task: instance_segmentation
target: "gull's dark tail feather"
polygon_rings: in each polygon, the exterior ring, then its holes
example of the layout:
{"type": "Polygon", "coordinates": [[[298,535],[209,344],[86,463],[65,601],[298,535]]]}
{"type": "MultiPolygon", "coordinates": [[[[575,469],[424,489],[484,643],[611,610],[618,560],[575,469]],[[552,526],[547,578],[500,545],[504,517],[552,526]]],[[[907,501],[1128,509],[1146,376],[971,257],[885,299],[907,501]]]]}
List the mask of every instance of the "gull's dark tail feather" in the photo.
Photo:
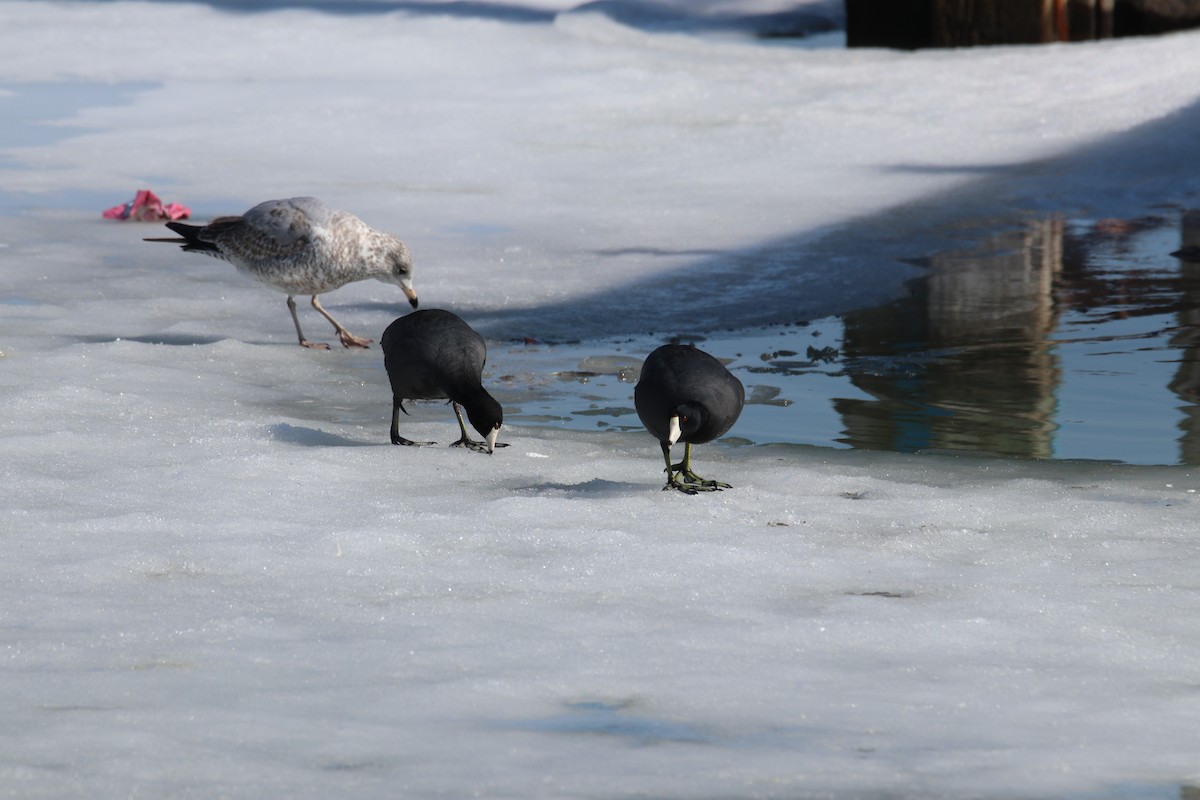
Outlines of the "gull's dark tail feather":
{"type": "Polygon", "coordinates": [[[197,237],[204,226],[193,225],[172,221],[165,224],[169,229],[180,235],[180,238],[171,237],[157,238],[144,238],[144,241],[179,244],[185,252],[192,252],[217,253],[219,249],[211,243],[203,241],[197,237]]]}

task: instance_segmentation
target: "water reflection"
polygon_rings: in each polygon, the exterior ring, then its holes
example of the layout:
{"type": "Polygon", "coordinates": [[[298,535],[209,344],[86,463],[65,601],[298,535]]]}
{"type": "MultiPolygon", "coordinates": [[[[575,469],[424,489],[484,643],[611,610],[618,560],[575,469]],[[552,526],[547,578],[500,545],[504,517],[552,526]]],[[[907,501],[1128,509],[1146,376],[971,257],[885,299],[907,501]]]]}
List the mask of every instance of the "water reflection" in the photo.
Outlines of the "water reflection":
{"type": "Polygon", "coordinates": [[[921,259],[924,275],[910,284],[906,298],[885,306],[791,325],[727,331],[678,332],[604,342],[540,343],[529,339],[489,349],[490,379],[512,423],[596,431],[642,430],[630,403],[640,361],[661,342],[674,338],[694,342],[726,361],[747,387],[748,404],[731,438],[753,443],[781,442],[910,452],[952,450],[1027,458],[1094,459],[1140,464],[1200,464],[1200,212],[1166,211],[1138,219],[1073,220],[1055,216],[987,223],[991,234],[967,247],[921,259]]]}
{"type": "Polygon", "coordinates": [[[843,352],[851,378],[872,399],[838,399],[833,402],[845,423],[845,441],[853,446],[904,451],[928,449],[964,449],[1019,456],[1048,457],[1052,454],[1054,392],[1062,371],[1048,339],[1058,320],[1052,291],[1062,264],[1063,221],[1049,218],[992,236],[979,250],[941,254],[928,260],[928,275],[911,284],[909,297],[894,304],[845,316],[843,352]]]}
{"type": "MultiPolygon", "coordinates": [[[[1183,401],[1181,408],[1183,416],[1179,426],[1181,431],[1181,462],[1200,465],[1200,258],[1182,258],[1180,266],[1183,292],[1191,302],[1191,306],[1179,308],[1178,313],[1179,329],[1171,336],[1171,345],[1181,351],[1179,366],[1168,388],[1183,401]]],[[[1180,253],[1200,253],[1200,211],[1190,211],[1182,217],[1182,232],[1180,253]]]]}
{"type": "Polygon", "coordinates": [[[845,424],[843,442],[854,447],[906,451],[937,449],[972,450],[1018,457],[1095,457],[1144,463],[1200,463],[1200,410],[1197,406],[1200,362],[1200,265],[1172,257],[1168,239],[1180,230],[1183,249],[1200,242],[1200,214],[1193,212],[1136,219],[1069,223],[1057,217],[1031,220],[997,233],[970,250],[940,254],[927,260],[928,275],[912,283],[908,297],[892,305],[846,315],[842,357],[849,380],[869,397],[833,401],[845,424]],[[1152,400],[1165,384],[1181,416],[1178,455],[1168,454],[1154,425],[1173,411],[1152,400]],[[1166,365],[1173,373],[1160,382],[1155,375],[1166,365]],[[1092,440],[1090,445],[1069,446],[1082,437],[1092,440]]]}

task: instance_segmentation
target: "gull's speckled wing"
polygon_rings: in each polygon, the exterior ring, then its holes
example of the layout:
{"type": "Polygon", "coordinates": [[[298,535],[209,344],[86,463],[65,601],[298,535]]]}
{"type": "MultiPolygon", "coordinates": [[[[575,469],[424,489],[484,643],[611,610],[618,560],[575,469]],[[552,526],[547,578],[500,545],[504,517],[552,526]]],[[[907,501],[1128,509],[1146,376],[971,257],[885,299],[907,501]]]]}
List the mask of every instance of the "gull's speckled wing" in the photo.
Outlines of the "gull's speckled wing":
{"type": "Polygon", "coordinates": [[[324,204],[314,198],[294,198],[268,201],[255,206],[240,217],[224,217],[213,220],[197,235],[200,240],[213,243],[228,259],[250,265],[261,265],[295,258],[306,250],[316,240],[321,237],[332,213],[324,204]]]}

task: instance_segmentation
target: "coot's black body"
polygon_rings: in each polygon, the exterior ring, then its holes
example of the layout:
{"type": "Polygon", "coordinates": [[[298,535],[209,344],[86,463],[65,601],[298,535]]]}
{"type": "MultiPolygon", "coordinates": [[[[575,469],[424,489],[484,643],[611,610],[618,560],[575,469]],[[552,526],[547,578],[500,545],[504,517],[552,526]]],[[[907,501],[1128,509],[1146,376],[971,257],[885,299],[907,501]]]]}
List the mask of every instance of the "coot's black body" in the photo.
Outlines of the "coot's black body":
{"type": "Polygon", "coordinates": [[[381,340],[385,365],[393,395],[393,409],[390,436],[393,445],[418,445],[398,435],[399,415],[405,399],[449,399],[452,403],[462,431],[462,439],[452,444],[491,453],[497,445],[495,440],[503,421],[502,406],[481,386],[482,371],[486,361],[486,346],[483,338],[458,316],[450,312],[436,309],[417,311],[397,319],[385,330],[381,340]],[[484,443],[468,439],[460,408],[464,409],[471,424],[484,438],[484,443]]]}
{"type": "Polygon", "coordinates": [[[724,435],[736,422],[744,405],[745,394],[743,385],[719,360],[694,346],[664,345],[650,354],[645,361],[634,394],[635,405],[640,419],[649,432],[659,440],[666,460],[668,479],[664,489],[673,488],[689,493],[728,488],[728,484],[701,478],[690,470],[690,448],[692,444],[703,444],[724,435]],[[670,446],[677,442],[686,444],[683,462],[672,465],[670,459],[670,446]]]}

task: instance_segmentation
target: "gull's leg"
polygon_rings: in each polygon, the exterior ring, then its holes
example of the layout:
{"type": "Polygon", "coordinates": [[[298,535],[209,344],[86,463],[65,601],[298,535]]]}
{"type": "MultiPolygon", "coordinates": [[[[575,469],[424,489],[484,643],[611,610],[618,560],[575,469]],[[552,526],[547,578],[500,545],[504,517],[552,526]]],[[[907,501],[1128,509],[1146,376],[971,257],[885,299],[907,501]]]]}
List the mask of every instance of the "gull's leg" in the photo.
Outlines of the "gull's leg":
{"type": "Polygon", "coordinates": [[[292,295],[288,295],[287,300],[287,305],[293,320],[299,341],[299,344],[303,347],[313,349],[322,349],[326,350],[330,349],[327,344],[311,342],[304,337],[298,318],[295,301],[292,295]]]}
{"type": "Polygon", "coordinates": [[[343,346],[348,348],[352,346],[366,348],[371,344],[372,340],[355,336],[334,319],[322,306],[317,295],[313,295],[311,299],[312,306],[332,324],[336,331],[343,346]]]}

